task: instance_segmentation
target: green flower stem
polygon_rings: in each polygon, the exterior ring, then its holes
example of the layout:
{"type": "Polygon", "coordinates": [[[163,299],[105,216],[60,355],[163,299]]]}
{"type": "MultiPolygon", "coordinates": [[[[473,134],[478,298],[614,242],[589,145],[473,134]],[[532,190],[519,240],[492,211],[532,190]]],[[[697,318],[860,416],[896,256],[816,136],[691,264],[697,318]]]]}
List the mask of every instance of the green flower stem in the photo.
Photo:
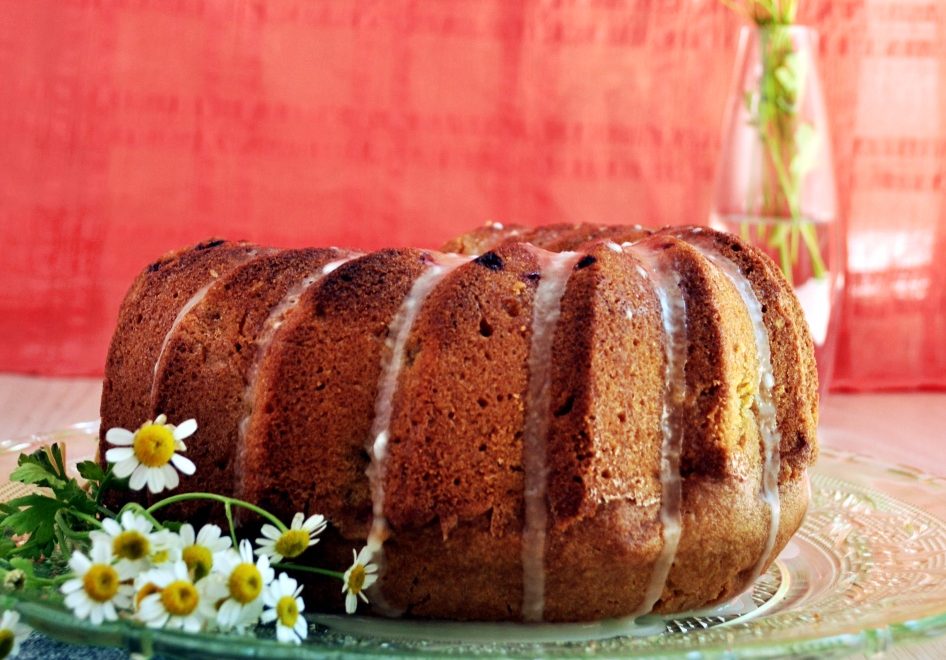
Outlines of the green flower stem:
{"type": "Polygon", "coordinates": [[[92,516],[75,510],[68,510],[69,515],[84,521],[97,528],[100,528],[102,525],[100,521],[92,516]]]}
{"type": "MultiPolygon", "coordinates": [[[[793,58],[798,57],[787,31],[794,19],[795,3],[787,3],[783,6],[768,0],[756,0],[748,6],[734,5],[731,1],[723,0],[724,4],[753,20],[761,32],[763,69],[758,91],[746,91],[746,99],[759,98],[757,106],[748,105],[766,156],[769,185],[764,188],[763,215],[775,218],[788,214],[789,218],[775,223],[770,233],[762,224],[757,229],[758,241],[777,252],[781,270],[790,283],[794,285],[793,268],[798,262],[800,246],[802,242],[810,255],[812,274],[817,279],[824,278],[827,270],[821,254],[813,221],[804,217],[800,198],[803,180],[811,165],[808,158],[801,155],[803,144],[810,147],[813,129],[807,124],[799,124],[797,104],[802,77],[792,65],[793,58]]],[[[744,222],[740,233],[745,237],[749,235],[748,226],[744,222]]]]}
{"type": "Polygon", "coordinates": [[[57,543],[65,556],[70,556],[74,547],[73,545],[67,543],[67,538],[64,533],[63,528],[59,525],[54,526],[54,534],[55,534],[57,543]]]}
{"type": "Polygon", "coordinates": [[[26,582],[40,586],[50,586],[57,587],[76,576],[70,572],[53,578],[46,578],[35,576],[27,576],[26,582]]]}
{"type": "MultiPolygon", "coordinates": [[[[58,509],[54,515],[54,520],[59,531],[64,537],[72,540],[87,541],[89,538],[89,532],[78,532],[72,529],[65,519],[65,514],[73,515],[77,517],[86,517],[75,511],[68,511],[64,509],[58,509]]],[[[96,526],[100,526],[100,522],[92,518],[96,526]]]]}
{"type": "Polygon", "coordinates": [[[175,503],[196,500],[209,500],[219,502],[225,505],[236,506],[249,510],[259,515],[272,523],[282,532],[288,531],[286,525],[271,513],[251,503],[238,499],[206,492],[194,492],[180,494],[163,499],[146,509],[147,513],[151,514],[160,509],[175,503]]]}
{"type": "Polygon", "coordinates": [[[344,581],[344,573],[336,571],[286,562],[281,562],[273,564],[273,566],[278,568],[311,573],[332,577],[344,581]]]}
{"type": "Polygon", "coordinates": [[[225,502],[225,513],[228,523],[230,531],[230,535],[233,549],[237,549],[239,545],[237,538],[235,525],[233,517],[232,506],[231,502],[225,502]]]}
{"type": "Polygon", "coordinates": [[[822,279],[826,274],[827,269],[824,263],[821,255],[813,225],[809,222],[803,222],[800,226],[801,235],[807,247],[812,260],[812,269],[815,279],[822,279]]]}

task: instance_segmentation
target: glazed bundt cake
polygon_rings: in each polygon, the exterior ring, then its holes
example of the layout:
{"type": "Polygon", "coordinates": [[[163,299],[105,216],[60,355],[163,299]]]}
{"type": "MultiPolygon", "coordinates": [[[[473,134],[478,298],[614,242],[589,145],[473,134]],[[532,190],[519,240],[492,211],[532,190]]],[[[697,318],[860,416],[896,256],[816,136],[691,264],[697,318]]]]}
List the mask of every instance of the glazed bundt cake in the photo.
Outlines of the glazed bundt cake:
{"type": "MultiPolygon", "coordinates": [[[[734,597],[766,569],[801,523],[808,497],[806,470],[817,454],[817,379],[808,329],[789,285],[767,256],[732,236],[706,229],[558,225],[534,229],[491,224],[449,242],[442,252],[396,248],[365,254],[339,249],[278,250],[216,240],[167,255],[144,269],[125,298],[108,356],[102,403],[102,430],[136,426],[162,412],[173,422],[196,417],[200,427],[187,446],[197,474],[182,479],[181,490],[211,490],[259,503],[288,520],[297,511],[325,514],[331,527],[306,557],[322,565],[347,566],[352,549],[370,543],[383,575],[369,593],[376,613],[457,620],[577,621],[693,609],[734,597]]],[[[328,583],[309,597],[324,607],[341,607],[337,585],[328,583]]],[[[195,521],[218,513],[191,503],[181,511],[195,521]]]]}

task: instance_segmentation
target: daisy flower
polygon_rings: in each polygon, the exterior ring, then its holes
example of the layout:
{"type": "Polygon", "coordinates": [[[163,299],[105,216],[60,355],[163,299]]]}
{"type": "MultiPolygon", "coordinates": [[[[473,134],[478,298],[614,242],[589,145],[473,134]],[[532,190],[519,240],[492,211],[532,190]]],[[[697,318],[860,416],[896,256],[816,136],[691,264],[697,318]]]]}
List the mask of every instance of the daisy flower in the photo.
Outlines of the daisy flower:
{"type": "Polygon", "coordinates": [[[304,603],[300,595],[302,587],[298,585],[296,580],[281,572],[278,579],[271,584],[264,593],[263,602],[266,607],[261,616],[261,621],[265,623],[276,622],[276,630],[277,638],[280,642],[300,644],[307,635],[307,623],[301,614],[304,610],[304,603]]]}
{"type": "Polygon", "coordinates": [[[11,610],[4,612],[0,622],[0,659],[16,656],[20,649],[20,643],[30,634],[30,628],[24,624],[19,622],[19,613],[11,610]]]}
{"type": "Polygon", "coordinates": [[[129,488],[140,491],[146,484],[152,493],[159,493],[165,489],[175,489],[179,483],[179,476],[175,468],[186,475],[193,475],[196,468],[193,462],[177,452],[186,450],[183,440],[193,434],[197,428],[197,420],[189,419],[176,426],[167,422],[166,416],[162,414],[153,421],[146,421],[135,433],[123,428],[110,428],[106,434],[106,442],[118,446],[106,451],[106,460],[114,465],[113,474],[119,478],[129,477],[129,488]]]}
{"type": "Polygon", "coordinates": [[[369,602],[363,591],[368,588],[378,579],[376,573],[379,567],[370,561],[374,555],[369,546],[365,546],[358,554],[353,550],[354,562],[345,573],[343,578],[344,582],[341,593],[347,593],[345,601],[346,613],[353,614],[357,608],[357,600],[359,596],[365,603],[369,602]]]}
{"type": "Polygon", "coordinates": [[[139,609],[144,598],[153,594],[160,594],[161,588],[152,581],[152,577],[153,569],[139,574],[135,577],[133,587],[133,604],[135,612],[139,609]]]}
{"type": "Polygon", "coordinates": [[[248,540],[242,540],[238,551],[231,550],[220,556],[218,563],[218,574],[222,575],[227,592],[224,602],[218,607],[217,622],[223,630],[235,628],[241,630],[250,624],[256,623],[262,611],[263,605],[262,596],[265,589],[273,580],[274,572],[266,556],[259,557],[254,565],[252,546],[248,540]]]}
{"type": "Polygon", "coordinates": [[[303,521],[305,515],[300,512],[294,516],[289,529],[282,533],[275,525],[268,524],[262,525],[261,532],[264,538],[258,538],[256,541],[259,546],[254,553],[260,556],[266,555],[272,562],[278,562],[285,558],[295,558],[302,554],[305,550],[318,542],[316,536],[324,530],[327,524],[324,517],[318,514],[313,515],[303,521]]]}
{"type": "Polygon", "coordinates": [[[182,547],[182,557],[194,579],[198,580],[208,575],[215,564],[215,558],[230,548],[232,539],[223,535],[220,527],[212,524],[205,524],[196,535],[192,524],[186,523],[179,529],[179,536],[182,547]]]}
{"type": "Polygon", "coordinates": [[[117,620],[117,608],[127,608],[131,602],[132,587],[121,583],[130,576],[127,566],[114,565],[111,546],[101,541],[94,542],[89,556],[76,549],[69,561],[69,566],[76,577],[62,584],[61,590],[65,597],[65,604],[81,619],[90,619],[92,623],[97,625],[106,620],[117,620]]]}
{"type": "Polygon", "coordinates": [[[152,538],[152,548],[148,558],[152,567],[160,567],[167,564],[176,562],[182,558],[182,542],[179,535],[166,529],[162,529],[153,533],[152,538]]]}
{"type": "Polygon", "coordinates": [[[226,594],[225,586],[219,580],[209,577],[195,582],[190,577],[186,564],[181,560],[164,567],[154,569],[140,576],[137,582],[138,590],[136,596],[137,611],[135,616],[148,627],[161,628],[182,629],[189,632],[198,632],[209,622],[213,621],[215,616],[215,603],[226,594]]]}
{"type": "Polygon", "coordinates": [[[120,521],[106,517],[102,522],[102,530],[90,532],[90,537],[93,543],[98,542],[104,543],[110,546],[113,557],[118,560],[117,565],[127,573],[133,574],[149,568],[149,557],[153,551],[154,544],[152,531],[153,525],[146,517],[138,515],[131,511],[125,511],[121,516],[120,521]]]}

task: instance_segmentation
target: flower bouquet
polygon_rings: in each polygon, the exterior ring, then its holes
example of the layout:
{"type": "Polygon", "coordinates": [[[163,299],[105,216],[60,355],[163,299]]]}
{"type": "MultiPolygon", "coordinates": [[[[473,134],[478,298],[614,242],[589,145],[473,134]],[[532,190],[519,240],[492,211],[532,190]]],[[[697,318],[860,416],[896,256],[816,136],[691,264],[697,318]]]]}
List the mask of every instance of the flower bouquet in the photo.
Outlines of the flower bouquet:
{"type": "MultiPolygon", "coordinates": [[[[278,641],[298,645],[308,634],[301,584],[292,574],[309,573],[339,579],[347,613],[355,613],[359,601],[368,602],[365,590],[375,582],[377,569],[370,546],[353,553],[353,563],[343,571],[291,562],[317,543],[327,524],[322,515],[297,513],[288,524],[253,503],[209,492],[170,494],[147,507],[130,501],[117,511],[105,506],[107,490],[147,490],[156,495],[177,488],[180,474],[194,475],[196,465],[186,457],[185,440],[197,430],[197,420],[190,419],[174,425],[161,415],[133,431],[119,428],[108,429],[105,440],[112,446],[106,453],[107,470],[92,460],[78,463],[78,479],[66,470],[65,447],[58,442],[21,456],[9,479],[33,488],[33,492],[0,504],[0,578],[5,592],[25,600],[39,600],[97,625],[121,619],[142,627],[243,635],[273,628],[278,641]],[[161,517],[166,506],[189,500],[207,500],[220,504],[227,522],[227,529],[208,523],[196,529],[192,524],[161,517]],[[237,534],[253,528],[250,522],[238,529],[233,517],[235,508],[244,509],[262,523],[255,544],[237,534]]],[[[27,631],[15,611],[7,611],[0,622],[0,658],[15,655],[27,631]]]]}

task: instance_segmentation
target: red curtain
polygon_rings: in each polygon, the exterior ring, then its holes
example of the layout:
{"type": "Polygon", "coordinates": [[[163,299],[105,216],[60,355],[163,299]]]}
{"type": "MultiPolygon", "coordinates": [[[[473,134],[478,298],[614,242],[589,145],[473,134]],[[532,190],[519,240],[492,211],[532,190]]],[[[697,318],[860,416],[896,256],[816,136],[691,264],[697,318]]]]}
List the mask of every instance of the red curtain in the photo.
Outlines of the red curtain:
{"type": "MultiPolygon", "coordinates": [[[[715,0],[379,1],[104,0],[0,0],[0,337],[0,369],[51,374],[99,374],[120,298],[138,270],[160,252],[211,236],[243,238],[279,245],[435,246],[452,235],[491,219],[530,224],[565,221],[662,224],[701,223],[706,221],[739,20],[715,0]]],[[[847,389],[946,387],[946,264],[935,257],[946,250],[944,175],[946,145],[946,6],[936,1],[821,0],[803,4],[799,20],[821,30],[820,60],[827,95],[849,261],[834,387],[847,389]]]]}

